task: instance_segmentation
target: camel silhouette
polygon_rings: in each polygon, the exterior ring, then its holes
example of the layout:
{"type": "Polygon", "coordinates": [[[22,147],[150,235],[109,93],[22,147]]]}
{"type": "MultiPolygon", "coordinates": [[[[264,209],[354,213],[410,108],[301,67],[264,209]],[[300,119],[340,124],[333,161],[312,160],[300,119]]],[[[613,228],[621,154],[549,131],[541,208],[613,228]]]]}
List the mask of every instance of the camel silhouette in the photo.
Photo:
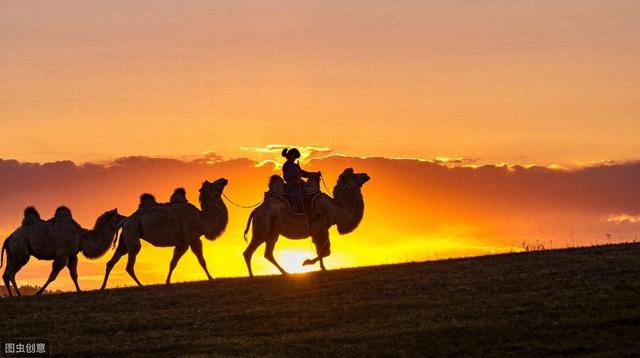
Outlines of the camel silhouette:
{"type": "Polygon", "coordinates": [[[307,195],[313,194],[311,208],[307,215],[302,215],[294,213],[284,194],[284,180],[279,176],[275,175],[270,178],[269,191],[265,193],[264,202],[254,210],[250,215],[244,232],[245,238],[253,221],[252,239],[243,254],[250,276],[253,276],[251,265],[251,259],[254,252],[262,243],[266,243],[264,257],[269,261],[283,274],[287,273],[276,261],[273,254],[276,243],[280,235],[293,240],[305,239],[311,236],[316,249],[317,257],[303,261],[303,265],[311,265],[319,261],[321,270],[326,270],[322,259],[330,255],[329,227],[336,225],[339,233],[344,234],[351,233],[359,224],[364,214],[364,201],[361,191],[362,185],[371,179],[366,173],[355,173],[351,167],[342,172],[333,191],[333,198],[319,191],[320,174],[312,173],[304,189],[307,195]]]}
{"type": "Polygon", "coordinates": [[[112,258],[107,262],[104,279],[101,289],[105,289],[111,271],[121,257],[128,254],[128,261],[126,267],[127,272],[139,286],[143,286],[135,274],[135,267],[136,257],[141,248],[141,239],[146,241],[157,247],[174,247],[174,251],[166,281],[169,285],[172,273],[181,257],[190,247],[210,281],[212,277],[207,268],[203,254],[201,238],[202,234],[209,240],[214,240],[224,232],[228,222],[228,213],[227,208],[222,200],[221,195],[228,181],[222,177],[214,182],[205,181],[200,188],[199,200],[202,211],[184,200],[180,199],[168,204],[157,204],[149,194],[142,195],[140,208],[122,224],[122,231],[119,238],[114,238],[117,246],[112,258]]]}
{"type": "Polygon", "coordinates": [[[87,258],[97,258],[103,255],[110,247],[119,223],[127,218],[117,213],[117,208],[106,212],[97,219],[92,230],[83,229],[72,217],[71,211],[65,207],[59,207],[52,219],[46,221],[41,219],[39,214],[35,208],[29,207],[25,210],[22,225],[11,234],[4,242],[0,256],[0,268],[3,264],[2,259],[6,251],[7,263],[3,277],[8,294],[12,296],[10,282],[14,287],[17,295],[21,296],[14,277],[29,260],[32,255],[40,260],[53,260],[52,270],[45,284],[36,294],[41,294],[51,282],[55,280],[60,271],[67,266],[77,291],[80,291],[77,271],[78,253],[82,252],[87,258]]]}

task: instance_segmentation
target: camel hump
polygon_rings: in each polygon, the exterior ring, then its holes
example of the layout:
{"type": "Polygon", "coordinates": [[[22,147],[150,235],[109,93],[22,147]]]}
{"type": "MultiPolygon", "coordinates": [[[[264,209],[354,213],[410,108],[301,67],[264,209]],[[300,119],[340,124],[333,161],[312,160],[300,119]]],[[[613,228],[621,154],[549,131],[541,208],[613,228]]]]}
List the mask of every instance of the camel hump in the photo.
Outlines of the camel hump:
{"type": "Polygon", "coordinates": [[[140,199],[139,208],[149,207],[158,205],[157,201],[153,195],[148,193],[145,193],[140,196],[140,199]]]}
{"type": "Polygon", "coordinates": [[[174,204],[175,203],[188,203],[188,201],[186,197],[186,191],[184,188],[180,187],[176,188],[170,198],[170,203],[174,204]]]}
{"type": "Polygon", "coordinates": [[[34,206],[28,206],[24,211],[24,215],[22,223],[24,225],[33,224],[38,223],[42,221],[39,213],[34,206]]]}
{"type": "Polygon", "coordinates": [[[61,206],[57,208],[54,214],[54,219],[67,218],[73,218],[71,210],[67,207],[65,206],[61,206]]]}
{"type": "Polygon", "coordinates": [[[278,175],[272,175],[270,178],[268,186],[269,187],[269,191],[272,192],[279,194],[284,194],[285,192],[285,183],[282,177],[278,175]]]}

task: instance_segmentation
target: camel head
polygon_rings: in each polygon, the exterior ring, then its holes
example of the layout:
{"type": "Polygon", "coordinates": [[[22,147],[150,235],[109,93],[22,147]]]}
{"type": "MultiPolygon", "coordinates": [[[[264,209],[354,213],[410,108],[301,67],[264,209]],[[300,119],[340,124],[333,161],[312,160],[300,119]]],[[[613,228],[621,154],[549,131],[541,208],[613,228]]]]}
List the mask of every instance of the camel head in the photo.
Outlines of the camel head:
{"type": "Polygon", "coordinates": [[[116,208],[105,212],[96,220],[95,229],[107,228],[110,230],[114,230],[123,220],[127,219],[127,217],[119,214],[116,208]]]}
{"type": "Polygon", "coordinates": [[[371,178],[365,173],[355,173],[352,168],[346,168],[339,177],[333,192],[335,201],[340,209],[336,218],[337,222],[337,229],[340,234],[346,234],[352,232],[359,224],[362,219],[364,211],[364,203],[361,188],[371,178]]]}
{"type": "Polygon", "coordinates": [[[215,240],[225,229],[228,222],[228,211],[221,197],[224,189],[228,183],[228,179],[221,178],[211,183],[207,180],[201,185],[199,199],[202,210],[202,213],[205,218],[204,231],[204,236],[209,240],[215,240]]]}
{"type": "Polygon", "coordinates": [[[217,200],[221,200],[220,197],[224,189],[228,183],[228,180],[224,178],[220,178],[213,182],[210,182],[206,179],[199,190],[200,194],[199,197],[201,204],[207,203],[211,204],[212,201],[217,200]]]}
{"type": "Polygon", "coordinates": [[[355,173],[352,168],[347,168],[340,175],[338,179],[338,185],[344,186],[347,188],[359,189],[367,182],[371,179],[366,173],[355,173]]]}
{"type": "Polygon", "coordinates": [[[221,178],[213,182],[210,182],[206,179],[199,190],[201,196],[210,197],[219,197],[228,183],[228,180],[224,178],[221,178]]]}

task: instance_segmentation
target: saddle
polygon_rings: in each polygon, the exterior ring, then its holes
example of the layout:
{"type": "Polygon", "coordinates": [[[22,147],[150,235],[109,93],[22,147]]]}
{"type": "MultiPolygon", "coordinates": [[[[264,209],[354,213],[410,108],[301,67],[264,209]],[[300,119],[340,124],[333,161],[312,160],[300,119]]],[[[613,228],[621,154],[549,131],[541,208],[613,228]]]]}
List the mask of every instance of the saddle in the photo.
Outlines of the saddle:
{"type": "Polygon", "coordinates": [[[320,193],[320,191],[315,192],[308,195],[306,193],[303,202],[303,206],[304,212],[298,212],[294,211],[290,196],[283,192],[278,192],[270,190],[265,193],[265,199],[268,197],[272,197],[278,200],[286,201],[288,205],[289,210],[292,215],[296,215],[307,216],[312,213],[315,207],[314,202],[316,198],[320,193]]]}
{"type": "Polygon", "coordinates": [[[304,196],[303,203],[303,208],[304,212],[298,212],[294,211],[290,196],[286,193],[284,180],[278,175],[273,175],[270,180],[269,185],[269,191],[265,192],[265,197],[270,196],[280,200],[284,200],[287,202],[290,212],[294,215],[307,216],[314,211],[314,200],[321,192],[319,186],[308,183],[303,186],[303,192],[304,196]]]}

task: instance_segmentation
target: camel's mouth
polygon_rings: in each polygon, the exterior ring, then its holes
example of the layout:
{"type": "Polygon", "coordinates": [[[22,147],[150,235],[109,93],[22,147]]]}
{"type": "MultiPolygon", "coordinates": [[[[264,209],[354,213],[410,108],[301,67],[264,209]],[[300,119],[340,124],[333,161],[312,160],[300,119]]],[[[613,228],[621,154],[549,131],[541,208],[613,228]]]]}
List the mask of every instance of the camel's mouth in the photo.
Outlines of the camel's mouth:
{"type": "Polygon", "coordinates": [[[225,178],[220,178],[213,183],[214,185],[215,190],[220,193],[222,192],[224,188],[228,185],[229,181],[225,178]]]}
{"type": "Polygon", "coordinates": [[[226,179],[221,179],[218,184],[218,188],[221,193],[228,184],[230,182],[226,179]]]}
{"type": "Polygon", "coordinates": [[[361,174],[361,178],[362,184],[366,183],[367,182],[372,178],[366,174],[361,174]]]}

